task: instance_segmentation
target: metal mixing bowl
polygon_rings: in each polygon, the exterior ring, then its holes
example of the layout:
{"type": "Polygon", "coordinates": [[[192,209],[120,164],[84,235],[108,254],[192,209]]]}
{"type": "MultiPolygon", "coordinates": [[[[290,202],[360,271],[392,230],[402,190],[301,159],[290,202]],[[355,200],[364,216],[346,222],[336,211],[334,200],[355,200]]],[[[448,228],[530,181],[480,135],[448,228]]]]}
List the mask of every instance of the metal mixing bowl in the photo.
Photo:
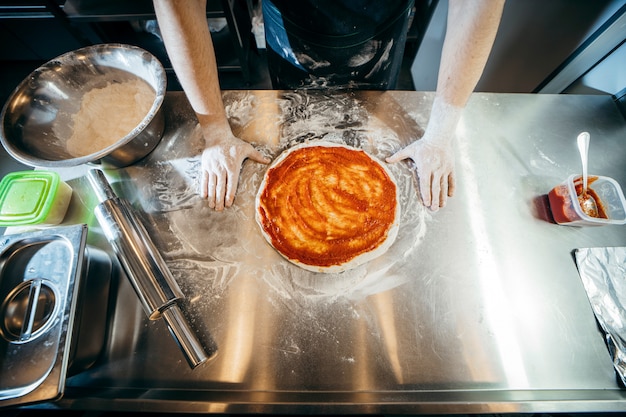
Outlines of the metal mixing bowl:
{"type": "MultiPolygon", "coordinates": [[[[67,167],[90,163],[100,163],[104,166],[121,167],[129,165],[144,157],[154,149],[160,140],[164,129],[164,119],[161,108],[166,90],[166,75],[162,65],[152,54],[138,47],[119,44],[101,44],[76,50],[57,57],[38,68],[22,81],[9,98],[1,113],[0,141],[10,155],[24,164],[35,167],[67,167]],[[66,143],[73,131],[73,116],[79,111],[83,95],[95,88],[102,88],[111,83],[130,81],[137,78],[142,79],[150,85],[156,93],[152,106],[141,122],[125,136],[103,149],[84,156],[71,155],[66,148],[66,143]]],[[[115,124],[119,118],[114,105],[103,116],[115,124]]]]}

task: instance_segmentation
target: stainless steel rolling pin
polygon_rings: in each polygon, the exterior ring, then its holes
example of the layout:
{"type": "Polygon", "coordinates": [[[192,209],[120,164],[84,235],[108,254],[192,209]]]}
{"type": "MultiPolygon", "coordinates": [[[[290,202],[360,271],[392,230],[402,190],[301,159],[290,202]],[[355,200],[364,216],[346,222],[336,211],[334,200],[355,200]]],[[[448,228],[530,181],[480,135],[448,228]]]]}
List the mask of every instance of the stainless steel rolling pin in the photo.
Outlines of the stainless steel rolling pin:
{"type": "Polygon", "coordinates": [[[151,320],[164,319],[172,335],[180,347],[192,369],[206,361],[209,357],[182,313],[179,302],[184,296],[162,257],[129,203],[116,195],[102,171],[95,169],[88,171],[88,178],[97,196],[99,203],[94,210],[97,219],[140,300],[144,310],[151,320]]]}

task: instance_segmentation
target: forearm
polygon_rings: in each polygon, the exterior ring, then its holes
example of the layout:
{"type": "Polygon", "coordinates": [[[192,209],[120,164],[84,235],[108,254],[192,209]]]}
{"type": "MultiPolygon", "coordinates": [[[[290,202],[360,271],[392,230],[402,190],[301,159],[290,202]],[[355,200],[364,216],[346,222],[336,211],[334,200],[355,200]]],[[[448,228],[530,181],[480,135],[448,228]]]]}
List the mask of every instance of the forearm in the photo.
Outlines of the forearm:
{"type": "Polygon", "coordinates": [[[447,30],[442,53],[437,86],[437,97],[445,103],[456,107],[463,108],[477,84],[482,74],[494,41],[501,17],[504,4],[504,0],[450,0],[449,5],[447,30]]]}
{"type": "MultiPolygon", "coordinates": [[[[216,60],[211,37],[206,20],[206,0],[153,0],[154,6],[164,43],[173,67],[191,105],[197,116],[202,127],[210,126],[215,130],[226,130],[230,134],[230,128],[227,121],[221,96],[216,60]]],[[[206,140],[210,141],[209,136],[205,135],[206,140]]],[[[215,138],[221,135],[209,135],[215,138]]]]}

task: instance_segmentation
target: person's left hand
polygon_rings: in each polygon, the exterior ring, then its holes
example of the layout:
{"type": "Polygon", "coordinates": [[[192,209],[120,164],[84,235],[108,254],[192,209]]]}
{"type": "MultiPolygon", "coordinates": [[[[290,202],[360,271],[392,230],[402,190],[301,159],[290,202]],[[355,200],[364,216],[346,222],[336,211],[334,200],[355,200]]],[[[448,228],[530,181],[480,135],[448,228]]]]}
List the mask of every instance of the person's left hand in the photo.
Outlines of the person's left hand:
{"type": "Polygon", "coordinates": [[[434,211],[446,205],[447,198],[453,195],[455,187],[455,169],[453,141],[449,138],[443,138],[443,140],[432,140],[425,135],[422,139],[416,141],[386,159],[387,163],[394,163],[408,158],[414,161],[417,173],[420,195],[424,205],[434,211]]]}

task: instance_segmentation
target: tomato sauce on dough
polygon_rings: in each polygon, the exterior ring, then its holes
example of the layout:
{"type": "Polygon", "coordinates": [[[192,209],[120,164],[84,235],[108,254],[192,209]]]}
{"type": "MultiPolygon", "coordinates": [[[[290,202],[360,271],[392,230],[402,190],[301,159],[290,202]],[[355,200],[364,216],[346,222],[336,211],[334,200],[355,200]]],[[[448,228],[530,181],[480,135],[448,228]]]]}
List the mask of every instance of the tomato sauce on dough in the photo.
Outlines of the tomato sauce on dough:
{"type": "Polygon", "coordinates": [[[270,239],[274,248],[290,259],[309,265],[325,267],[344,264],[358,256],[373,250],[382,244],[395,220],[396,210],[396,185],[382,166],[363,151],[337,146],[311,146],[294,150],[281,162],[268,170],[265,180],[265,186],[260,195],[259,212],[262,227],[270,239]]]}

